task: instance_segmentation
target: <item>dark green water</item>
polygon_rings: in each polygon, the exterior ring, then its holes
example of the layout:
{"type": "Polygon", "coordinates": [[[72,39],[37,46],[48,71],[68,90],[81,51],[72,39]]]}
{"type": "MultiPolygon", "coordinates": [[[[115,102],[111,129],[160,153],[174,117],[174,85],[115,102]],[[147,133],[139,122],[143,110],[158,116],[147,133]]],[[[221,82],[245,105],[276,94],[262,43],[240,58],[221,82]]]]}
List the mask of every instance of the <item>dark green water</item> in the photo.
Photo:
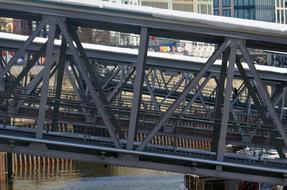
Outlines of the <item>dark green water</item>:
{"type": "Polygon", "coordinates": [[[92,164],[77,162],[58,160],[48,164],[43,165],[32,161],[26,163],[21,166],[14,166],[12,180],[2,179],[0,190],[174,190],[178,189],[183,182],[184,179],[182,175],[164,172],[160,172],[151,170],[138,169],[119,167],[92,164]]]}

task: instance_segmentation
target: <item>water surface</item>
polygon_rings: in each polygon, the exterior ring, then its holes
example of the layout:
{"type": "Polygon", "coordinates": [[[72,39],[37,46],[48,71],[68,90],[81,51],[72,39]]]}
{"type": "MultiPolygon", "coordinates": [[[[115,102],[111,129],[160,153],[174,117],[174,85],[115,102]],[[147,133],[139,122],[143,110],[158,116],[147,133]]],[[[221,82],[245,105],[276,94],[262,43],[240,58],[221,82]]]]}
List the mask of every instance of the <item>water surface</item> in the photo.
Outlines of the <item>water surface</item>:
{"type": "Polygon", "coordinates": [[[40,161],[31,157],[31,159],[26,159],[20,164],[18,159],[17,166],[13,166],[13,176],[11,180],[6,179],[2,177],[1,187],[0,190],[76,190],[155,190],[177,190],[184,180],[184,176],[179,174],[142,169],[138,169],[103,165],[98,165],[73,161],[59,160],[40,161]]]}

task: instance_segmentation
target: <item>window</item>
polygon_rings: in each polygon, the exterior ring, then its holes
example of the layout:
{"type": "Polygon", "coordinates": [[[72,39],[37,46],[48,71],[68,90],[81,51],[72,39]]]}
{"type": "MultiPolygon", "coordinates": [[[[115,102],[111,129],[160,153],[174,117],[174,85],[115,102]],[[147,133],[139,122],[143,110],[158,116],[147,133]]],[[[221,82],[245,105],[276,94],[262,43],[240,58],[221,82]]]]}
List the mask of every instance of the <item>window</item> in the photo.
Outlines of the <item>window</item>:
{"type": "Polygon", "coordinates": [[[256,10],[252,9],[250,11],[250,19],[256,20],[254,19],[256,19],[255,16],[255,11],[256,10]]]}
{"type": "Polygon", "coordinates": [[[220,0],[214,0],[214,7],[218,7],[218,1],[220,0]]]}
{"type": "Polygon", "coordinates": [[[223,0],[222,2],[222,6],[225,7],[230,7],[230,0],[223,0]]]}
{"type": "Polygon", "coordinates": [[[233,15],[237,18],[239,18],[239,10],[236,9],[234,12],[235,15],[233,15]]]}
{"type": "Polygon", "coordinates": [[[239,9],[239,12],[238,17],[240,18],[244,18],[243,9],[239,9]]]}
{"type": "Polygon", "coordinates": [[[254,6],[255,4],[255,0],[249,0],[249,5],[254,6]]]}
{"type": "Polygon", "coordinates": [[[284,13],[282,9],[281,11],[281,22],[280,23],[284,24],[284,13]]]}
{"type": "Polygon", "coordinates": [[[238,4],[238,6],[242,6],[243,4],[243,0],[238,0],[237,6],[238,4]]]}
{"type": "Polygon", "coordinates": [[[230,17],[231,13],[230,15],[230,9],[223,9],[222,13],[224,15],[222,16],[226,16],[230,17]]]}
{"type": "Polygon", "coordinates": [[[277,14],[276,21],[278,23],[280,23],[280,10],[277,10],[277,14]]]}
{"type": "Polygon", "coordinates": [[[246,9],[244,11],[244,18],[249,19],[250,19],[249,11],[250,10],[246,9]]]}

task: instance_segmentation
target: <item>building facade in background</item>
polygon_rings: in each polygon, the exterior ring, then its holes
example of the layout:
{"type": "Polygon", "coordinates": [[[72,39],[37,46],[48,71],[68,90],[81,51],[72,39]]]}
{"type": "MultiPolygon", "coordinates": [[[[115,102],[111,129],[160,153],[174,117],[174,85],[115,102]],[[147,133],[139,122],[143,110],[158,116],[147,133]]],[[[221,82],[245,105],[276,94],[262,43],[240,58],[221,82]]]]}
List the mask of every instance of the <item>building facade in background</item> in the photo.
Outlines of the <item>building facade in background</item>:
{"type": "MultiPolygon", "coordinates": [[[[287,0],[274,0],[275,2],[275,19],[276,23],[285,24],[287,24],[287,0]]],[[[277,53],[268,53],[268,58],[267,56],[268,61],[272,63],[274,65],[281,67],[287,67],[287,57],[285,53],[279,52],[275,52],[277,53]]]]}
{"type": "MultiPolygon", "coordinates": [[[[280,23],[283,24],[287,24],[287,0],[214,0],[214,15],[233,17],[246,19],[263,21],[280,23]]],[[[255,60],[259,63],[265,63],[276,66],[283,67],[287,67],[287,58],[286,54],[264,51],[255,51],[255,50],[251,52],[257,55],[256,57],[261,57],[261,60],[255,60]]]]}
{"type": "Polygon", "coordinates": [[[184,11],[189,12],[193,12],[205,14],[209,14],[209,15],[213,14],[213,4],[212,0],[139,0],[139,5],[143,6],[147,6],[159,8],[174,10],[184,11]]]}
{"type": "MultiPolygon", "coordinates": [[[[174,52],[187,54],[192,56],[201,57],[210,57],[214,50],[214,45],[204,43],[192,42],[188,41],[180,40],[165,39],[156,37],[152,37],[150,40],[150,46],[153,46],[157,48],[156,51],[165,52],[174,52]]],[[[146,6],[165,9],[190,12],[213,15],[213,0],[139,0],[139,6],[146,6]]]]}
{"type": "Polygon", "coordinates": [[[234,17],[234,0],[213,0],[214,14],[215,15],[226,16],[230,17],[234,17]]]}
{"type": "Polygon", "coordinates": [[[287,0],[275,0],[275,5],[276,9],[275,14],[275,18],[277,23],[286,24],[287,24],[287,0]]]}
{"type": "Polygon", "coordinates": [[[214,0],[214,15],[233,17],[247,19],[263,21],[271,22],[275,22],[275,1],[277,0],[214,0]]]}

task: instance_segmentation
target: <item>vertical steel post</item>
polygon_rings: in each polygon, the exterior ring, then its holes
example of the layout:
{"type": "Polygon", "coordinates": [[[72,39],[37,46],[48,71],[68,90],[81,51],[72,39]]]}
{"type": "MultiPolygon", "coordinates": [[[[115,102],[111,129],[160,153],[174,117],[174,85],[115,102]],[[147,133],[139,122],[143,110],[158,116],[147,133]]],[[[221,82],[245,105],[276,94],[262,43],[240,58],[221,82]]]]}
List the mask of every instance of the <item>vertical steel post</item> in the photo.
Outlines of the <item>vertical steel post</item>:
{"type": "Polygon", "coordinates": [[[217,154],[217,159],[218,161],[222,161],[224,157],[224,153],[226,140],[227,135],[228,123],[230,115],[230,113],[231,101],[230,101],[232,93],[232,89],[234,73],[235,63],[237,47],[233,40],[233,42],[230,46],[230,55],[228,67],[227,71],[227,75],[225,92],[223,108],[222,114],[222,118],[220,130],[220,134],[218,143],[217,154]]]}
{"type": "Polygon", "coordinates": [[[46,51],[46,60],[45,67],[42,69],[44,70],[41,91],[41,96],[37,121],[36,139],[37,138],[42,138],[43,134],[45,119],[45,115],[47,102],[48,94],[49,83],[51,67],[53,63],[53,59],[52,57],[53,53],[55,36],[56,30],[56,22],[55,18],[49,17],[49,28],[50,30],[48,34],[48,41],[46,51]]]}
{"type": "Polygon", "coordinates": [[[213,131],[213,135],[211,147],[211,151],[215,152],[217,151],[219,135],[220,131],[220,120],[222,113],[222,108],[224,97],[224,91],[226,76],[227,65],[229,53],[230,53],[230,48],[227,48],[224,52],[222,58],[222,63],[220,72],[219,81],[217,82],[216,95],[214,113],[215,111],[214,119],[215,117],[215,122],[213,131]]]}
{"type": "Polygon", "coordinates": [[[60,106],[59,105],[59,100],[61,97],[64,74],[66,59],[67,55],[66,57],[67,44],[64,38],[62,38],[62,41],[60,49],[60,55],[58,65],[57,79],[56,77],[53,78],[56,78],[56,85],[55,100],[53,112],[52,125],[52,131],[54,131],[57,129],[58,123],[58,114],[60,106]]]}
{"type": "Polygon", "coordinates": [[[149,37],[148,32],[148,28],[144,27],[141,28],[140,37],[140,43],[138,56],[138,60],[136,66],[136,73],[134,85],[133,96],[132,105],[129,123],[128,137],[127,142],[127,149],[133,149],[134,139],[136,134],[137,128],[138,117],[140,108],[141,100],[141,94],[143,83],[145,72],[145,64],[147,56],[149,37]]]}
{"type": "Polygon", "coordinates": [[[286,96],[286,89],[284,88],[282,95],[283,95],[282,100],[281,106],[280,117],[281,121],[283,119],[284,113],[285,102],[286,96]]]}

